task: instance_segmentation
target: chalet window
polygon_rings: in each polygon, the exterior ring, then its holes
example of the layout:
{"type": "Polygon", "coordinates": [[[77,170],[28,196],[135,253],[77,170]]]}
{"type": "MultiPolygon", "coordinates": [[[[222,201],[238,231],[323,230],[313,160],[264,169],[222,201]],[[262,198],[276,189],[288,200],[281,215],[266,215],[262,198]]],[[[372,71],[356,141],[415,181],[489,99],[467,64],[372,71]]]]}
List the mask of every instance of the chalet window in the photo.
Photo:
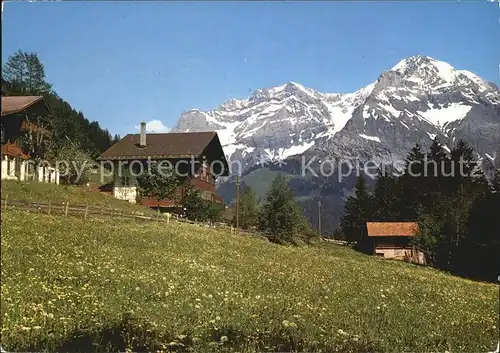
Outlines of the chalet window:
{"type": "Polygon", "coordinates": [[[128,186],[130,185],[130,181],[128,176],[122,176],[122,185],[124,186],[128,186]]]}

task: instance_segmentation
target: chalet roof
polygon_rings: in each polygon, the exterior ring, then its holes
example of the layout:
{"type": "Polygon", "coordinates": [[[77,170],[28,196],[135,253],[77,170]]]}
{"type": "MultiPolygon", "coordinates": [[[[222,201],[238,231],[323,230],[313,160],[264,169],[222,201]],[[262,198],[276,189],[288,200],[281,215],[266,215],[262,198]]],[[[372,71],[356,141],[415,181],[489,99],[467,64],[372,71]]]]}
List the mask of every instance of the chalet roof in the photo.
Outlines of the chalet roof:
{"type": "Polygon", "coordinates": [[[407,236],[411,237],[416,236],[418,229],[418,224],[415,222],[367,222],[368,236],[374,237],[379,236],[407,236]]]}
{"type": "MultiPolygon", "coordinates": [[[[126,160],[146,158],[158,159],[165,158],[176,158],[197,157],[201,155],[212,140],[216,138],[220,146],[216,132],[190,132],[186,133],[148,133],[146,137],[146,147],[139,147],[140,138],[140,134],[129,134],[117,143],[112,146],[99,157],[98,160],[126,160]]],[[[222,147],[220,147],[220,148],[223,155],[222,147]]]]}
{"type": "Polygon", "coordinates": [[[32,105],[44,99],[42,96],[9,96],[7,97],[1,97],[1,116],[18,113],[26,109],[32,105]]]}

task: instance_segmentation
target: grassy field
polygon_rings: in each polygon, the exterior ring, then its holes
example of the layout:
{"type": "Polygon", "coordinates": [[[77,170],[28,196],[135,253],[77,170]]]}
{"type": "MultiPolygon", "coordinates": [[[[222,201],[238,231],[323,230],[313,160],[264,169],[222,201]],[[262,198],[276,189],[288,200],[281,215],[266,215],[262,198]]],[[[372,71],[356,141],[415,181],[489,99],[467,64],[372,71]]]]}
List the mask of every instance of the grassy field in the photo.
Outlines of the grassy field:
{"type": "Polygon", "coordinates": [[[9,211],[2,213],[1,264],[1,280],[2,346],[9,351],[74,351],[161,350],[205,352],[216,351],[413,352],[482,352],[494,350],[498,337],[498,286],[465,280],[427,268],[365,256],[346,248],[323,244],[295,247],[280,246],[258,238],[227,234],[220,231],[186,224],[163,224],[133,222],[119,223],[104,219],[89,220],[9,211]]]}
{"type": "Polygon", "coordinates": [[[129,211],[140,211],[142,212],[155,213],[147,207],[135,204],[132,204],[127,201],[117,199],[111,196],[106,195],[94,190],[93,191],[87,190],[85,186],[72,186],[51,184],[47,183],[31,182],[22,182],[2,180],[1,184],[2,190],[2,198],[5,199],[6,195],[12,200],[39,202],[46,202],[50,201],[54,203],[59,203],[68,202],[74,205],[83,205],[88,204],[92,206],[102,206],[110,208],[112,207],[129,211]]]}

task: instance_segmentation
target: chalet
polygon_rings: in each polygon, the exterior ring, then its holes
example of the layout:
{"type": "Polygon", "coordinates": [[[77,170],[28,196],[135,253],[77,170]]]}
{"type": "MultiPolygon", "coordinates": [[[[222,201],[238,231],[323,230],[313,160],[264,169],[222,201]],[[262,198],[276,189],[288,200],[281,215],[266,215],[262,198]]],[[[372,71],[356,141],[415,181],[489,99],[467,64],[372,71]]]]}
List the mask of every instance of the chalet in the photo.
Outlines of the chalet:
{"type": "Polygon", "coordinates": [[[401,260],[422,264],[426,264],[425,254],[410,244],[411,238],[417,236],[418,224],[414,222],[367,222],[367,233],[372,241],[374,254],[378,256],[390,259],[401,260]]]}
{"type": "MultiPolygon", "coordinates": [[[[104,166],[111,168],[113,172],[112,193],[115,198],[123,199],[133,203],[138,200],[143,204],[153,207],[169,207],[176,206],[172,200],[162,200],[158,203],[155,198],[148,196],[137,197],[138,176],[141,172],[147,172],[147,161],[167,161],[176,168],[176,172],[186,178],[191,185],[201,191],[202,198],[221,204],[222,200],[216,193],[215,183],[218,176],[227,176],[229,172],[228,164],[216,132],[168,133],[146,133],[145,123],[141,123],[141,134],[129,134],[112,146],[97,159],[104,166]]],[[[178,199],[182,199],[185,191],[182,186],[177,190],[178,199]]]]}
{"type": "Polygon", "coordinates": [[[10,96],[1,98],[1,179],[19,180],[20,181],[32,180],[59,184],[59,171],[50,166],[39,166],[29,162],[37,151],[28,146],[27,140],[39,137],[48,137],[51,133],[35,123],[41,117],[47,118],[52,115],[42,96],[10,96]]]}

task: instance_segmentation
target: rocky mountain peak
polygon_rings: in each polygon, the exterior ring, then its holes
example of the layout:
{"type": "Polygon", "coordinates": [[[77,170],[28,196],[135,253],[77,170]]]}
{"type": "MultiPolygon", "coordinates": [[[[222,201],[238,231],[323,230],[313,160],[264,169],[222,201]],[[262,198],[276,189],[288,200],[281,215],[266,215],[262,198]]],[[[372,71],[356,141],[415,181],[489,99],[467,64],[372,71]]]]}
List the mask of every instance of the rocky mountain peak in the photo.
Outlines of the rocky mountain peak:
{"type": "Polygon", "coordinates": [[[255,90],[250,97],[239,100],[232,98],[213,111],[190,110],[182,114],[174,131],[196,131],[217,130],[228,159],[242,161],[245,167],[251,167],[264,158],[274,161],[306,153],[318,155],[324,154],[364,160],[371,159],[382,161],[403,157],[416,142],[426,145],[437,137],[448,150],[458,138],[466,139],[480,155],[493,155],[500,143],[500,90],[469,71],[456,69],[447,63],[424,55],[417,55],[402,60],[391,69],[381,74],[377,81],[353,93],[321,93],[292,81],[274,87],[255,90]]]}
{"type": "Polygon", "coordinates": [[[397,65],[393,67],[390,71],[397,73],[404,80],[413,82],[422,87],[427,85],[427,88],[436,89],[447,87],[456,83],[460,76],[460,72],[447,63],[427,56],[417,55],[400,61],[397,65]]]}

